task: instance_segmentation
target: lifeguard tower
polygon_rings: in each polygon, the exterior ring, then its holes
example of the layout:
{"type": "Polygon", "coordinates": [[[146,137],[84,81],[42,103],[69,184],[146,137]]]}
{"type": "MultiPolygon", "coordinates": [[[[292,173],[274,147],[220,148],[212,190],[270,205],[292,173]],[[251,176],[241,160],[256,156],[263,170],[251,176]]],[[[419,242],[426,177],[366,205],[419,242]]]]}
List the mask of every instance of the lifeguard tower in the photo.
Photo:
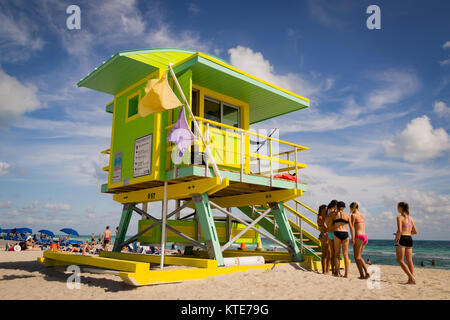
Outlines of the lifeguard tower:
{"type": "Polygon", "coordinates": [[[301,227],[304,222],[317,229],[317,225],[299,212],[298,205],[317,213],[297,200],[307,189],[307,184],[301,180],[301,170],[307,167],[300,160],[300,153],[309,148],[293,143],[279,140],[270,131],[266,134],[250,129],[250,125],[309,107],[309,100],[240,70],[215,57],[200,52],[178,49],[150,49],[118,52],[80,81],[77,85],[113,95],[114,100],[106,106],[106,112],[112,114],[111,146],[102,152],[109,155],[109,165],[103,169],[108,172],[108,181],[101,188],[102,193],[110,193],[123,207],[118,233],[112,252],[101,252],[100,257],[95,257],[46,252],[40,261],[48,265],[82,264],[117,270],[118,274],[127,282],[134,285],[188,280],[253,268],[266,268],[274,265],[266,262],[297,262],[301,266],[316,270],[320,267],[320,241],[301,227]],[[161,77],[168,72],[170,86],[184,106],[154,113],[144,117],[140,116],[139,107],[147,82],[161,77]],[[197,138],[182,158],[175,163],[177,144],[167,142],[167,137],[178,118],[181,108],[185,108],[188,123],[197,138]],[[257,244],[261,235],[287,251],[232,250],[232,244],[241,242],[257,244]],[[161,255],[134,254],[121,252],[122,248],[136,240],[144,244],[161,244],[161,255]],[[226,257],[264,256],[266,265],[225,267],[226,257]],[[187,255],[180,256],[164,255],[164,249],[167,242],[198,248],[187,255]],[[160,263],[162,269],[164,265],[191,266],[192,270],[175,270],[149,271],[149,263],[160,263]],[[125,240],[133,211],[141,216],[136,234],[125,240]],[[155,214],[147,205],[153,202],[162,202],[162,212],[155,214]],[[282,173],[291,173],[292,180],[283,179],[282,173]],[[296,209],[287,205],[286,201],[294,201],[296,209]],[[169,213],[169,201],[175,205],[169,213]],[[294,220],[288,218],[287,212],[295,216],[294,220]]]}

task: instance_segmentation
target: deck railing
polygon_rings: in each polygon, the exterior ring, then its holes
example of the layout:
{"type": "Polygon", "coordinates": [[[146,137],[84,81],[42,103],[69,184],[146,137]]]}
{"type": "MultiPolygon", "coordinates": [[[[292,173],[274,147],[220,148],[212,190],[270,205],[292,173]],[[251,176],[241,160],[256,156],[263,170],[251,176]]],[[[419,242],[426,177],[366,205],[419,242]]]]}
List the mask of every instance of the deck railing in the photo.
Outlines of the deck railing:
{"type": "MultiPolygon", "coordinates": [[[[216,164],[221,168],[240,172],[241,182],[244,174],[252,174],[266,176],[270,179],[270,185],[272,185],[275,174],[286,172],[295,172],[296,180],[296,184],[298,184],[299,170],[306,167],[306,164],[298,162],[298,152],[309,149],[306,147],[281,140],[275,137],[267,136],[251,130],[246,130],[200,117],[195,117],[202,133],[211,152],[216,164]]],[[[194,155],[193,157],[191,152],[186,152],[179,164],[175,164],[172,159],[172,154],[177,151],[175,144],[171,143],[167,148],[168,156],[168,170],[172,170],[174,167],[189,164],[199,164],[204,165],[207,169],[210,165],[209,160],[204,153],[204,147],[199,139],[196,139],[192,148],[194,155]]],[[[166,127],[168,133],[172,129],[173,124],[166,127]]],[[[209,170],[205,170],[205,175],[209,175],[209,170]]]]}

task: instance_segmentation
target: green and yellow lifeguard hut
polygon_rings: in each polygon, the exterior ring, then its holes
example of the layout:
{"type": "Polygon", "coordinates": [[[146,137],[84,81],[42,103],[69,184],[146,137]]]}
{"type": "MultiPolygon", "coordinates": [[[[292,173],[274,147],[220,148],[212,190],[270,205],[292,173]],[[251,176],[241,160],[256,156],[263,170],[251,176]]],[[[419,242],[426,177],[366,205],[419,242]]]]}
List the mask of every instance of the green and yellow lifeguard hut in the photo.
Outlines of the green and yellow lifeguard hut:
{"type": "MultiPolygon", "coordinates": [[[[280,140],[271,135],[251,130],[250,126],[259,122],[309,107],[308,99],[244,72],[213,56],[199,52],[180,49],[144,49],[117,53],[80,81],[77,85],[113,95],[114,99],[105,108],[112,116],[111,147],[101,152],[109,155],[109,165],[103,169],[108,172],[108,181],[101,188],[102,193],[111,193],[114,200],[123,205],[118,235],[112,252],[102,252],[101,257],[111,269],[111,264],[121,271],[121,277],[133,284],[155,283],[157,276],[138,275],[137,266],[132,273],[116,266],[123,262],[174,264],[197,267],[213,266],[215,271],[208,275],[230,272],[224,266],[226,257],[263,256],[266,261],[294,261],[313,269],[318,268],[320,260],[320,241],[301,227],[302,221],[317,229],[316,224],[285,203],[290,200],[314,212],[296,199],[308,189],[301,179],[301,170],[307,167],[300,160],[300,152],[309,149],[301,145],[280,140]],[[155,112],[142,118],[139,111],[148,80],[161,78],[167,71],[169,84],[183,105],[174,109],[155,112]],[[122,247],[134,241],[145,243],[161,243],[163,250],[166,242],[184,243],[199,248],[189,256],[164,256],[164,249],[161,257],[121,253],[122,247]],[[188,123],[197,138],[178,163],[173,161],[177,145],[166,140],[178,118],[181,108],[185,108],[188,123]],[[230,250],[231,245],[236,242],[257,243],[261,235],[287,251],[230,250]],[[132,238],[125,240],[132,212],[140,213],[139,229],[132,238]],[[159,219],[147,207],[147,203],[162,202],[162,212],[159,219]],[[168,212],[168,201],[176,202],[175,210],[168,212]],[[291,173],[296,179],[286,180],[281,174],[291,173]],[[286,212],[293,214],[296,221],[289,219],[286,212]],[[193,211],[189,214],[183,213],[188,207],[193,211]],[[236,214],[237,209],[245,215],[236,214]]],[[[165,280],[174,281],[198,277],[193,274],[186,273],[169,276],[158,274],[165,280]]],[[[45,256],[50,263],[57,256],[45,256]]]]}

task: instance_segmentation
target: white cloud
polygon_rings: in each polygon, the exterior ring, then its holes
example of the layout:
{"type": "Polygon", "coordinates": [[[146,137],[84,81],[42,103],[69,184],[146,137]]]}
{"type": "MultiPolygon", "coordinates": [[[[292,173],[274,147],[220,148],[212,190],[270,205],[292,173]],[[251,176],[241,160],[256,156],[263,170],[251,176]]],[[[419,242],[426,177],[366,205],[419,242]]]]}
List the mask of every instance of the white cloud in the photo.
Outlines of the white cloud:
{"type": "Polygon", "coordinates": [[[12,13],[0,7],[0,56],[1,56],[0,60],[4,60],[10,62],[15,62],[28,59],[33,52],[41,50],[43,48],[44,42],[37,34],[37,26],[23,14],[19,12],[12,13]]]}
{"type": "Polygon", "coordinates": [[[188,7],[188,11],[192,14],[196,15],[197,14],[201,11],[200,10],[199,6],[195,3],[191,2],[192,3],[189,3],[188,7]]]}
{"type": "Polygon", "coordinates": [[[12,206],[12,202],[9,200],[7,200],[7,201],[3,203],[4,202],[0,202],[0,208],[11,208],[12,206]]]}
{"type": "Polygon", "coordinates": [[[8,170],[10,166],[7,162],[4,162],[0,161],[0,176],[2,175],[6,175],[8,172],[8,170]]]}
{"type": "Polygon", "coordinates": [[[38,130],[42,132],[49,131],[59,138],[64,137],[94,137],[109,138],[111,133],[111,129],[110,125],[100,125],[95,123],[83,121],[57,120],[40,119],[27,117],[23,117],[13,125],[18,128],[32,130],[38,130]]]}
{"type": "Polygon", "coordinates": [[[334,1],[312,0],[308,0],[307,3],[310,14],[312,17],[322,24],[328,27],[335,29],[341,29],[345,28],[348,22],[346,15],[354,4],[350,1],[334,1]]]}
{"type": "Polygon", "coordinates": [[[450,65],[450,59],[445,59],[447,60],[440,61],[440,65],[443,66],[450,65]]]}
{"type": "MultiPolygon", "coordinates": [[[[450,65],[450,58],[439,62],[441,66],[443,66],[450,65]]],[[[450,41],[446,41],[443,45],[442,47],[445,51],[445,49],[449,49],[450,47],[450,41]]]]}
{"type": "Polygon", "coordinates": [[[181,30],[172,30],[168,23],[160,23],[162,24],[158,27],[151,29],[146,32],[145,43],[150,47],[174,47],[197,51],[202,51],[207,53],[212,50],[212,46],[210,42],[200,38],[200,35],[190,30],[185,29],[181,30]]]}
{"type": "Polygon", "coordinates": [[[42,107],[41,103],[37,97],[37,89],[35,85],[31,83],[22,83],[17,79],[7,74],[0,68],[0,129],[5,127],[12,121],[17,119],[25,113],[34,111],[42,107]]]}
{"type": "MultiPolygon", "coordinates": [[[[435,238],[435,234],[444,234],[448,232],[448,223],[450,216],[450,194],[440,194],[430,191],[423,191],[412,188],[401,188],[383,197],[383,201],[385,205],[396,210],[397,203],[401,201],[408,203],[410,208],[410,215],[414,220],[419,233],[422,238],[429,239],[435,238]]],[[[381,224],[383,223],[382,218],[377,221],[381,224]]]]}
{"type": "Polygon", "coordinates": [[[333,85],[335,81],[331,78],[327,78],[313,83],[304,76],[296,73],[289,73],[282,75],[276,73],[272,64],[267,60],[266,60],[261,52],[255,52],[250,48],[242,46],[238,46],[228,50],[230,57],[230,64],[240,69],[264,80],[279,86],[285,89],[306,97],[309,97],[319,92],[329,90],[333,85]]]}
{"type": "Polygon", "coordinates": [[[44,207],[44,208],[55,211],[69,211],[72,209],[70,204],[64,203],[46,203],[44,207]]]}
{"type": "MultiPolygon", "coordinates": [[[[116,43],[124,43],[136,41],[144,32],[146,25],[145,21],[137,5],[137,1],[133,0],[109,0],[107,1],[87,2],[81,7],[82,23],[81,30],[74,31],[62,28],[55,22],[52,16],[48,16],[49,24],[53,29],[60,36],[63,46],[68,53],[83,60],[89,57],[92,51],[95,46],[110,46],[116,43]]],[[[59,8],[59,10],[65,10],[66,4],[56,1],[49,1],[51,9],[59,8]]]]}
{"type": "Polygon", "coordinates": [[[397,103],[406,97],[414,93],[419,88],[420,84],[419,80],[416,75],[410,72],[395,70],[388,70],[372,76],[380,83],[381,88],[376,89],[370,92],[367,99],[366,108],[370,110],[377,110],[385,107],[391,104],[397,103]]]}
{"type": "Polygon", "coordinates": [[[447,106],[446,103],[445,103],[441,101],[436,101],[434,104],[434,109],[433,107],[434,112],[438,114],[441,117],[449,117],[450,115],[450,107],[447,106]]]}
{"type": "Polygon", "coordinates": [[[319,79],[312,81],[304,76],[296,73],[277,74],[272,64],[259,52],[255,52],[250,48],[239,46],[228,50],[231,64],[262,79],[299,94],[308,97],[312,96],[312,104],[316,103],[316,107],[301,111],[301,116],[297,117],[291,114],[275,120],[270,120],[257,126],[279,127],[279,122],[283,123],[282,133],[293,132],[315,132],[336,130],[386,121],[405,116],[409,111],[398,111],[384,112],[380,114],[375,112],[394,104],[400,103],[404,99],[416,92],[420,86],[420,82],[415,73],[393,69],[370,75],[368,79],[375,82],[374,89],[370,90],[365,97],[362,105],[357,103],[352,95],[338,101],[344,106],[337,111],[323,112],[317,106],[318,95],[332,88],[334,84],[334,79],[330,77],[319,79]]]}
{"type": "Polygon", "coordinates": [[[448,134],[443,128],[433,129],[430,120],[426,115],[418,118],[413,119],[402,132],[398,134],[390,140],[384,141],[383,144],[386,154],[391,157],[399,157],[410,162],[416,162],[423,161],[438,157],[444,152],[450,149],[450,140],[448,134]]]}

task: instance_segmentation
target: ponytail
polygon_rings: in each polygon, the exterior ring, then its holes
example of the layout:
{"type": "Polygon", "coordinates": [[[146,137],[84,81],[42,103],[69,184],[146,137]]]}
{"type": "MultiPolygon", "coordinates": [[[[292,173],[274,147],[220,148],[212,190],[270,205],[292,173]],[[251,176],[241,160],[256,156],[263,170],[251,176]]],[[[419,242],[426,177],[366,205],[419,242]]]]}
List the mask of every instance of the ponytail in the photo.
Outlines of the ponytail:
{"type": "Polygon", "coordinates": [[[400,207],[402,211],[402,213],[404,213],[408,215],[409,215],[409,207],[408,203],[404,202],[399,202],[398,205],[398,207],[400,207]]]}

